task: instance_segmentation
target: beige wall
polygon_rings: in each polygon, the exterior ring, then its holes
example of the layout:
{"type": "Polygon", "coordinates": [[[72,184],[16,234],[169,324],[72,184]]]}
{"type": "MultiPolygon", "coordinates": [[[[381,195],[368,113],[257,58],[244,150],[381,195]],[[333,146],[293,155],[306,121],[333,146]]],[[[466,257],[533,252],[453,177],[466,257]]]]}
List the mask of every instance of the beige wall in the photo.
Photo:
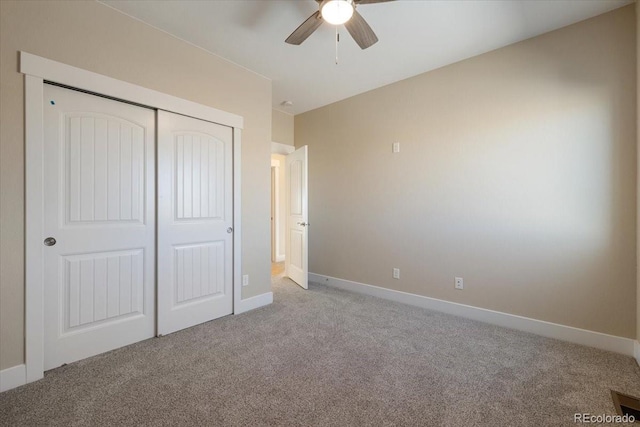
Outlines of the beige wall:
{"type": "Polygon", "coordinates": [[[269,164],[271,133],[271,85],[270,81],[95,2],[6,1],[0,1],[0,64],[1,68],[0,133],[0,211],[1,215],[0,272],[0,369],[24,363],[24,157],[23,76],[18,73],[17,52],[21,50],[244,116],[245,121],[242,152],[243,274],[250,274],[250,285],[242,289],[244,298],[270,291],[269,264],[269,164]]]}
{"type": "Polygon", "coordinates": [[[294,116],[274,109],[272,112],[272,141],[294,146],[294,116]]]}
{"type": "Polygon", "coordinates": [[[310,272],[322,274],[625,337],[636,337],[636,200],[635,17],[632,5],[589,20],[354,97],[295,117],[295,146],[309,145],[310,203],[310,272]],[[454,275],[464,277],[465,290],[453,290],[454,275]],[[401,280],[392,280],[392,267],[401,268],[401,280]],[[392,154],[392,142],[401,143],[401,153],[392,154]]]}

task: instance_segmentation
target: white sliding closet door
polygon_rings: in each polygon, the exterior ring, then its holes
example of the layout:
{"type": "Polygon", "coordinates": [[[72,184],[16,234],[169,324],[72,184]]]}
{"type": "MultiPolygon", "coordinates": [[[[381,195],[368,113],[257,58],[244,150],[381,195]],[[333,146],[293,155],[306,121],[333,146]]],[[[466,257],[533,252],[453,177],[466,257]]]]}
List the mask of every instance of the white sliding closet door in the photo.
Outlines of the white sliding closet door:
{"type": "Polygon", "coordinates": [[[233,313],[232,269],[233,213],[232,159],[233,137],[232,128],[163,111],[158,111],[158,285],[158,333],[163,335],[233,313]]]}
{"type": "Polygon", "coordinates": [[[44,189],[43,253],[44,261],[44,370],[49,369],[142,340],[154,336],[155,328],[155,184],[155,114],[153,110],[50,85],[44,85],[44,161],[43,165],[44,189]]]}

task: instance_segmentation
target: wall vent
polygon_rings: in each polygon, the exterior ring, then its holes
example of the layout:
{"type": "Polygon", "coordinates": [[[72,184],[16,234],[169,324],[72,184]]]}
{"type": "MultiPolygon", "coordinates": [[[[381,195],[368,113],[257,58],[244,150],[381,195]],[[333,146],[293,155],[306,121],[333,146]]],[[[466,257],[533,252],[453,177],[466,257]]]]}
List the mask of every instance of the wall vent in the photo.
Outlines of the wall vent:
{"type": "Polygon", "coordinates": [[[624,416],[624,415],[633,416],[635,419],[635,423],[640,423],[640,399],[635,397],[611,390],[612,399],[615,407],[618,414],[624,416]]]}

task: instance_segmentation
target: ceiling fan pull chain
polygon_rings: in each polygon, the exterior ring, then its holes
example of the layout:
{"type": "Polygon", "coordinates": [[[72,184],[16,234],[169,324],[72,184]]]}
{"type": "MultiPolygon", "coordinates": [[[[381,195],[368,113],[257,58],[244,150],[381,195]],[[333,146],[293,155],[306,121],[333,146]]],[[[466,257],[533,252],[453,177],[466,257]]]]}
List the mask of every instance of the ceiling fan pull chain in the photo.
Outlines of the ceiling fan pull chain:
{"type": "Polygon", "coordinates": [[[335,62],[337,66],[338,64],[338,52],[339,34],[338,28],[336,25],[336,42],[335,47],[336,51],[335,62]]]}

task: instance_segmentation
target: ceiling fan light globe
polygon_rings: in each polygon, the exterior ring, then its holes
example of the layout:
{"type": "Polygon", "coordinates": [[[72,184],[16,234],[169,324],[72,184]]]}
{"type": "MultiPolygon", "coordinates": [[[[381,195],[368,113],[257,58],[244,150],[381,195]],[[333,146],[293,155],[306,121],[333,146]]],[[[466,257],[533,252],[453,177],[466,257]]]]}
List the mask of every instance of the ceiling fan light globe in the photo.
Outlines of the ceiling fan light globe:
{"type": "Polygon", "coordinates": [[[335,25],[341,25],[348,21],[353,15],[354,9],[352,0],[324,0],[321,4],[320,9],[322,17],[328,23],[335,25]]]}

